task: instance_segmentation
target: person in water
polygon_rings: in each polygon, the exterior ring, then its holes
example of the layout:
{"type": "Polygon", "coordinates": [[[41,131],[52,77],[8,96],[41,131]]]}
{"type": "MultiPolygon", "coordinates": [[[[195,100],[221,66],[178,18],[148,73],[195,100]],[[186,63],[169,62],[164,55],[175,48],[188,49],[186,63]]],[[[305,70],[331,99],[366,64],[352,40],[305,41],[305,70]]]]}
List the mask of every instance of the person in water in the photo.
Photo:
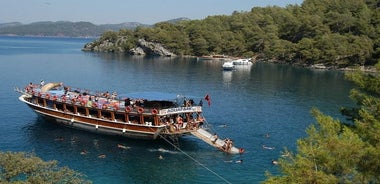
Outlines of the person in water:
{"type": "Polygon", "coordinates": [[[262,145],[262,148],[265,149],[271,150],[275,149],[275,147],[271,147],[264,145],[262,145]]]}
{"type": "Polygon", "coordinates": [[[126,150],[130,148],[130,147],[122,145],[123,144],[118,144],[117,147],[122,149],[126,149],[126,150]]]}

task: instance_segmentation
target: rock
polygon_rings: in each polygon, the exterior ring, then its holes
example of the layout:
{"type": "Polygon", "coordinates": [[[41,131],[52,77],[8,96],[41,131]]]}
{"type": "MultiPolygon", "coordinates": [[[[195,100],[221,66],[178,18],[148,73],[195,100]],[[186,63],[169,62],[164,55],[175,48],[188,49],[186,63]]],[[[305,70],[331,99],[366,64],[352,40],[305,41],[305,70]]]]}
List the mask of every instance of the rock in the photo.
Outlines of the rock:
{"type": "Polygon", "coordinates": [[[129,52],[131,55],[146,55],[146,54],[142,48],[140,47],[135,47],[137,48],[130,49],[129,52]]]}
{"type": "Polygon", "coordinates": [[[90,42],[84,45],[83,51],[98,52],[108,52],[123,53],[127,53],[131,55],[142,55],[159,56],[163,56],[170,57],[175,56],[177,55],[171,52],[160,44],[159,43],[149,42],[143,39],[139,39],[137,44],[136,47],[127,51],[123,46],[124,45],[125,45],[128,40],[129,39],[125,36],[121,36],[117,38],[115,42],[108,40],[107,39],[102,41],[98,40],[94,41],[95,42],[90,42]]]}
{"type": "Polygon", "coordinates": [[[138,41],[138,45],[142,48],[147,55],[160,56],[168,56],[166,57],[176,56],[176,55],[165,48],[160,44],[158,43],[148,42],[143,39],[139,39],[138,41]]]}

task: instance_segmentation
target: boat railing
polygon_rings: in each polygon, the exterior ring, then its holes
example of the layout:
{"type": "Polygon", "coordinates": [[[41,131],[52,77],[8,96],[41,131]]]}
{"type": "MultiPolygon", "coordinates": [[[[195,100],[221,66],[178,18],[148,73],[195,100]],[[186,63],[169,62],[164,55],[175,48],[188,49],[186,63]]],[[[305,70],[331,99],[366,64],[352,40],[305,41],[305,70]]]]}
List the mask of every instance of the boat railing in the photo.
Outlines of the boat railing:
{"type": "Polygon", "coordinates": [[[112,99],[101,97],[96,101],[91,101],[91,92],[85,95],[80,91],[71,91],[65,92],[61,90],[51,90],[44,92],[38,89],[23,88],[25,89],[15,88],[16,91],[31,97],[28,101],[37,105],[58,110],[65,111],[66,114],[70,112],[82,116],[87,116],[91,115],[95,117],[108,119],[115,122],[136,124],[142,126],[161,126],[168,127],[167,133],[172,134],[178,134],[196,130],[204,121],[202,115],[202,106],[196,105],[182,104],[182,106],[163,107],[144,106],[144,104],[138,105],[134,104],[125,106],[125,100],[112,99]],[[131,123],[132,120],[127,120],[132,117],[135,118],[138,116],[144,116],[147,118],[141,118],[136,121],[138,122],[131,123]],[[67,106],[62,106],[58,104],[69,104],[75,107],[74,108],[67,106]],[[91,109],[100,109],[107,112],[91,111],[91,109]],[[180,121],[176,118],[182,117],[180,121]],[[80,98],[77,97],[81,94],[80,98]]]}
{"type": "MultiPolygon", "coordinates": [[[[80,106],[89,107],[100,109],[116,111],[122,111],[143,113],[160,114],[167,115],[180,113],[199,112],[203,111],[201,106],[176,106],[174,107],[161,109],[153,107],[145,107],[143,104],[139,105],[134,104],[132,105],[125,106],[125,100],[114,99],[90,95],[94,93],[89,93],[85,95],[81,95],[83,91],[79,91],[79,88],[75,88],[66,94],[56,94],[49,92],[41,92],[38,90],[23,90],[16,88],[18,92],[35,96],[49,100],[69,104],[80,106]],[[96,101],[90,96],[99,97],[96,101]]],[[[89,92],[88,89],[84,91],[89,92]]]]}

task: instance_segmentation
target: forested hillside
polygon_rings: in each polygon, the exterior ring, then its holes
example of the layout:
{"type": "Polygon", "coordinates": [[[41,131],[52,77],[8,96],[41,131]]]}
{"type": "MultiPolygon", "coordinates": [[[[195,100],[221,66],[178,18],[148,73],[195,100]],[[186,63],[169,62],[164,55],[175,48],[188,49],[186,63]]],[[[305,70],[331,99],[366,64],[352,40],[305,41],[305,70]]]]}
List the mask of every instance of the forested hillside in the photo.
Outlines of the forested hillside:
{"type": "Polygon", "coordinates": [[[181,21],[174,24],[166,22],[158,23],[151,27],[139,27],[133,31],[127,30],[122,30],[118,32],[105,32],[95,44],[99,45],[106,40],[116,43],[119,37],[128,38],[128,42],[122,42],[117,46],[128,50],[135,47],[138,39],[143,38],[148,41],[160,43],[168,49],[178,55],[189,55],[198,56],[214,54],[220,54],[243,57],[257,56],[262,59],[285,62],[294,64],[307,65],[322,63],[327,66],[343,67],[352,66],[373,65],[379,61],[380,51],[379,47],[380,43],[380,3],[376,0],[306,0],[300,5],[290,5],[284,8],[278,7],[254,7],[248,12],[236,12],[228,16],[210,16],[202,20],[181,21]]]}

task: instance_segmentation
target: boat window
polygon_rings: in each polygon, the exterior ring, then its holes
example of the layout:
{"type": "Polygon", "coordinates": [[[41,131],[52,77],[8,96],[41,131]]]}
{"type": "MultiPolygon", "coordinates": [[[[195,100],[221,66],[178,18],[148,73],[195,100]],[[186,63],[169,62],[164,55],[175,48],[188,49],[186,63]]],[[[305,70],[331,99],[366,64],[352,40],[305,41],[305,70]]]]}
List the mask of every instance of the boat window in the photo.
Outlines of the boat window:
{"type": "Polygon", "coordinates": [[[67,110],[70,112],[74,112],[74,107],[71,105],[66,105],[67,110]]]}
{"type": "Polygon", "coordinates": [[[49,108],[53,108],[53,106],[54,102],[50,100],[46,100],[47,104],[48,109],[49,108]]]}
{"type": "Polygon", "coordinates": [[[144,121],[147,122],[154,122],[154,120],[153,116],[144,116],[144,121]]]}
{"type": "Polygon", "coordinates": [[[38,99],[38,104],[42,105],[43,103],[43,99],[41,98],[38,99]]]}
{"type": "Polygon", "coordinates": [[[111,113],[108,111],[102,111],[103,118],[107,119],[111,119],[111,113]]]}
{"type": "Polygon", "coordinates": [[[84,107],[78,107],[77,110],[78,108],[78,113],[80,113],[82,115],[86,115],[86,112],[84,107]]]}
{"type": "Polygon", "coordinates": [[[57,103],[56,106],[57,109],[63,111],[64,109],[63,108],[63,104],[61,103],[57,103]]]}
{"type": "Polygon", "coordinates": [[[125,121],[124,114],[125,113],[115,113],[115,119],[119,121],[125,121]]]}
{"type": "Polygon", "coordinates": [[[94,109],[90,108],[89,110],[89,114],[93,117],[97,117],[98,116],[98,112],[97,109],[94,109]]]}
{"type": "Polygon", "coordinates": [[[133,123],[138,124],[140,120],[140,117],[136,115],[129,115],[129,121],[133,123]]]}

